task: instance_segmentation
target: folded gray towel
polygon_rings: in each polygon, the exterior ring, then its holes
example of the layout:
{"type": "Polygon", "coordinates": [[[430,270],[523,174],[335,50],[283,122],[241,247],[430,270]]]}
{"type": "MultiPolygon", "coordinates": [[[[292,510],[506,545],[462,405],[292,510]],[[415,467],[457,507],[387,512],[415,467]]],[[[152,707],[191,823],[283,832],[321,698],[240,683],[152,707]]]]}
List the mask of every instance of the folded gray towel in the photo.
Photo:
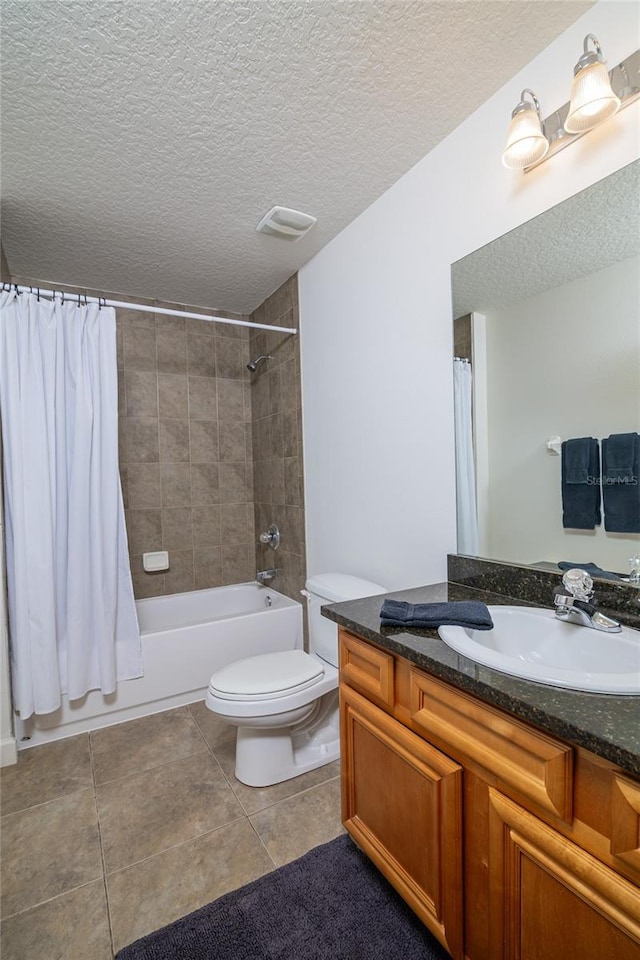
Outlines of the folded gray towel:
{"type": "Polygon", "coordinates": [[[487,605],[479,601],[466,601],[412,604],[387,598],[383,603],[380,614],[382,626],[424,629],[432,629],[442,625],[456,625],[481,630],[492,630],[494,625],[487,605]]]}

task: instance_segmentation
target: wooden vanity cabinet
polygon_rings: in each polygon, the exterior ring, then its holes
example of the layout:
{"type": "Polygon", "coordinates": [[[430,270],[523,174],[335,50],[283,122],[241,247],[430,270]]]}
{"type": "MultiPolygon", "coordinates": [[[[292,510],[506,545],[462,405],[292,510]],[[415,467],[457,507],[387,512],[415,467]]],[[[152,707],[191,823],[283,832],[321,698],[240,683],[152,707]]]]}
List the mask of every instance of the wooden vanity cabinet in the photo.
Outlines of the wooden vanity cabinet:
{"type": "Polygon", "coordinates": [[[548,735],[422,671],[409,662],[341,629],[340,636],[343,821],[344,826],[455,960],[640,960],[640,783],[609,762],[548,735]]]}

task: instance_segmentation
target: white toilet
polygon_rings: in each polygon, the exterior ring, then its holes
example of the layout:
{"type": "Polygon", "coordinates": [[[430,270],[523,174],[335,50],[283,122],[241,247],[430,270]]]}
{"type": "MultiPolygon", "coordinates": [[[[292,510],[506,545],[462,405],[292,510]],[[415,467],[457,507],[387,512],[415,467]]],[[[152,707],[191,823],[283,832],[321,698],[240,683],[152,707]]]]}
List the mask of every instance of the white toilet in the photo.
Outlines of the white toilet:
{"type": "Polygon", "coordinates": [[[320,608],[324,604],[383,594],[386,589],[372,582],[340,573],[327,573],[308,578],[303,594],[307,599],[309,619],[309,653],[296,649],[251,657],[235,662],[212,674],[206,698],[207,707],[220,718],[237,727],[236,762],[235,777],[249,786],[266,786],[292,778],[337,759],[340,753],[338,699],[338,648],[336,624],[321,615],[320,608]]]}

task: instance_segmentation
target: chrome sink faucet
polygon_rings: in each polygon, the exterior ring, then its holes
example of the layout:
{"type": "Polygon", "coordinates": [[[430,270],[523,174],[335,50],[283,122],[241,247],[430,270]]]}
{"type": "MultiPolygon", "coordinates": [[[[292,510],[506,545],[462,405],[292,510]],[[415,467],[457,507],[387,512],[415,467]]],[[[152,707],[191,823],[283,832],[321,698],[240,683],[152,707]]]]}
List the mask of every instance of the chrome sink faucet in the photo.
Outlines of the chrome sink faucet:
{"type": "Polygon", "coordinates": [[[567,571],[563,577],[563,584],[568,594],[556,594],[554,600],[556,618],[607,633],[616,633],[621,632],[621,625],[615,620],[605,615],[596,609],[596,603],[593,599],[594,594],[592,578],[585,571],[578,568],[574,568],[567,571]]]}

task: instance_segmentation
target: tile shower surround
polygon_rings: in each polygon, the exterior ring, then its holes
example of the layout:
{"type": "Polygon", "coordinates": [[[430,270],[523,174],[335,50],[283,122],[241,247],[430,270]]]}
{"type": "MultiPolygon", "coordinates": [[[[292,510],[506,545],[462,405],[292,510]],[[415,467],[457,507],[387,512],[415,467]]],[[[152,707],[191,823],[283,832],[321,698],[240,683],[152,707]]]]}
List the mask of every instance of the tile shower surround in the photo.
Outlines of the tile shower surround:
{"type": "MultiPolygon", "coordinates": [[[[275,567],[279,572],[273,582],[274,588],[299,601],[306,577],[300,368],[299,338],[250,328],[250,356],[270,355],[271,359],[262,363],[252,378],[252,426],[256,533],[264,532],[273,521],[278,525],[282,538],[280,548],[274,552],[269,547],[256,543],[258,569],[275,567]]],[[[293,276],[274,293],[250,317],[255,322],[299,328],[297,276],[293,276]]]]}
{"type": "Polygon", "coordinates": [[[150,597],[254,579],[255,571],[250,381],[248,375],[249,346],[247,328],[119,309],[117,315],[120,398],[120,460],[135,596],[150,597]],[[146,574],[142,568],[142,553],[162,549],[170,551],[170,569],[166,573],[146,574]]]}
{"type": "MultiPolygon", "coordinates": [[[[253,580],[257,569],[276,566],[279,572],[272,586],[297,600],[305,579],[299,359],[298,338],[277,334],[248,328],[116,308],[119,403],[119,457],[134,590],[138,599],[253,580]],[[142,567],[143,552],[168,549],[171,569],[164,573],[147,574],[142,567]],[[276,521],[284,539],[277,554],[257,544],[257,533],[276,521]],[[274,356],[252,376],[245,365],[260,352],[274,356]]],[[[252,314],[251,319],[277,325],[298,326],[297,279],[294,275],[252,314]]],[[[201,307],[155,301],[156,305],[245,319],[243,315],[201,307]]],[[[111,292],[86,290],[91,295],[142,303],[150,301],[111,292]]],[[[50,288],[51,284],[13,276],[10,282],[50,288]]],[[[85,292],[83,288],[54,285],[67,293],[85,292]]]]}

